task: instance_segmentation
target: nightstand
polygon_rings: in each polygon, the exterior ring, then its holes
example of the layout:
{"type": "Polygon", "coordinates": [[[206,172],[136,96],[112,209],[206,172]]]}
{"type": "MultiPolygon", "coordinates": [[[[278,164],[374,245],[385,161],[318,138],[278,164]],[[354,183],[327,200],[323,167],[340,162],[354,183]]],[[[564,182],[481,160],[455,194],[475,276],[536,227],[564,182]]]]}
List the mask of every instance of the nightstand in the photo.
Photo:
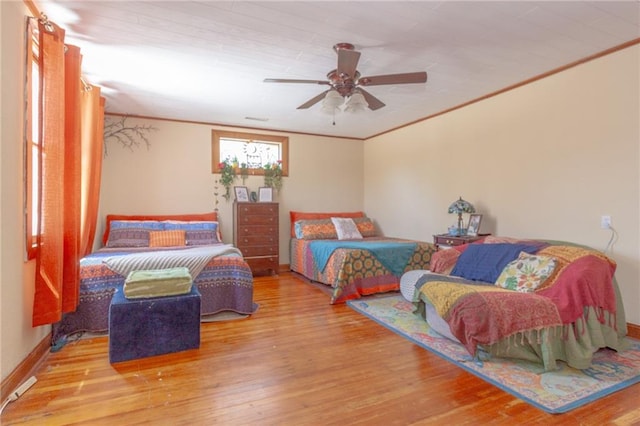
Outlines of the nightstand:
{"type": "Polygon", "coordinates": [[[437,234],[433,235],[434,243],[438,249],[444,248],[448,248],[465,244],[471,243],[481,239],[490,234],[483,234],[476,236],[454,236],[447,234],[437,234]]]}

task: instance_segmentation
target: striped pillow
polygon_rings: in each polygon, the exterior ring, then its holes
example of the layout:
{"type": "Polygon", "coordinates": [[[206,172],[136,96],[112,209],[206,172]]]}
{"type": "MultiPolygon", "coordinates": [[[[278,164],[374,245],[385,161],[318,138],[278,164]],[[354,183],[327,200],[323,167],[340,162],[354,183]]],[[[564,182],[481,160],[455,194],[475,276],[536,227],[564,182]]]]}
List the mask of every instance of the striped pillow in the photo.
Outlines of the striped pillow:
{"type": "Polygon", "coordinates": [[[186,246],[186,230],[166,230],[164,231],[149,231],[149,247],[163,247],[186,246]]]}

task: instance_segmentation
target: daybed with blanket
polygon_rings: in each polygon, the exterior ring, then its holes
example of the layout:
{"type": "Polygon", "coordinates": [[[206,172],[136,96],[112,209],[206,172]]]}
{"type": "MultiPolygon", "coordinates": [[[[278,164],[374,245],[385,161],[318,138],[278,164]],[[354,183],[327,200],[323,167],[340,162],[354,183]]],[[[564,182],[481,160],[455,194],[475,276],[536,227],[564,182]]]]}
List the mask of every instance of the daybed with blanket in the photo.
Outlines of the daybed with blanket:
{"type": "Polygon", "coordinates": [[[341,213],[314,213],[290,211],[291,227],[290,260],[291,270],[302,275],[309,280],[332,287],[331,304],[340,303],[366,295],[399,290],[400,278],[405,271],[429,268],[432,253],[436,250],[434,244],[403,239],[384,237],[377,235],[373,221],[365,216],[363,212],[341,213]]]}
{"type": "Polygon", "coordinates": [[[104,246],[80,260],[80,286],[79,305],[75,312],[65,314],[60,322],[53,326],[53,345],[62,345],[70,335],[82,332],[102,333],[108,331],[109,306],[115,290],[122,291],[126,278],[130,272],[147,270],[160,271],[184,267],[201,295],[201,315],[203,319],[223,311],[231,311],[240,314],[252,314],[258,306],[253,302],[253,280],[251,270],[239,251],[233,246],[222,243],[218,229],[217,212],[203,214],[139,216],[129,215],[107,215],[103,242],[104,246]]]}
{"type": "Polygon", "coordinates": [[[593,249],[568,243],[537,240],[517,240],[493,237],[488,237],[481,241],[440,251],[434,255],[430,271],[414,271],[402,277],[402,295],[414,302],[418,312],[435,331],[464,345],[472,356],[481,359],[483,354],[541,362],[547,371],[556,369],[556,360],[561,360],[578,370],[590,367],[593,352],[606,347],[619,351],[626,347],[626,320],[619,290],[614,275],[616,264],[613,260],[593,249]]]}

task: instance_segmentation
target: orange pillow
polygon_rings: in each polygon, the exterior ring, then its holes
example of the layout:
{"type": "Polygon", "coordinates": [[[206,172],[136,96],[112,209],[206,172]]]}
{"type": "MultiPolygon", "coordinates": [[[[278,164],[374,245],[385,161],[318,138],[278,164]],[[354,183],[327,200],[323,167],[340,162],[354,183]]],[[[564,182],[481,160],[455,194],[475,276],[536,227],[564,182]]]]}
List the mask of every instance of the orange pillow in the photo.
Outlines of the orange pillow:
{"type": "Polygon", "coordinates": [[[149,231],[149,247],[163,247],[186,246],[186,230],[166,230],[164,231],[149,231]]]}
{"type": "Polygon", "coordinates": [[[295,238],[295,222],[301,220],[331,219],[331,217],[346,218],[355,218],[366,217],[363,211],[354,212],[328,213],[321,212],[319,213],[313,212],[306,212],[290,211],[290,234],[292,238],[295,238]]]}

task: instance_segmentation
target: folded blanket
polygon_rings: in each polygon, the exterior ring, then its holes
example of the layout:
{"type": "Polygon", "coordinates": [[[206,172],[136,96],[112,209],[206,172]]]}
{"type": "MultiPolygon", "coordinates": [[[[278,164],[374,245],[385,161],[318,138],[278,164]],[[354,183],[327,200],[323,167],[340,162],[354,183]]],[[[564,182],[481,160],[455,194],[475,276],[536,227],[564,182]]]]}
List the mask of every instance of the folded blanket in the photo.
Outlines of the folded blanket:
{"type": "Polygon", "coordinates": [[[183,266],[187,268],[192,277],[197,277],[207,263],[214,257],[224,255],[230,255],[243,256],[237,248],[230,244],[204,246],[180,250],[172,250],[137,253],[110,257],[103,260],[106,265],[115,272],[125,277],[131,272],[137,270],[165,269],[175,267],[183,266]]]}
{"type": "Polygon", "coordinates": [[[186,267],[177,267],[157,270],[143,270],[133,271],[128,274],[123,287],[124,296],[129,299],[158,297],[185,294],[190,293],[193,281],[192,277],[186,267]]]}

